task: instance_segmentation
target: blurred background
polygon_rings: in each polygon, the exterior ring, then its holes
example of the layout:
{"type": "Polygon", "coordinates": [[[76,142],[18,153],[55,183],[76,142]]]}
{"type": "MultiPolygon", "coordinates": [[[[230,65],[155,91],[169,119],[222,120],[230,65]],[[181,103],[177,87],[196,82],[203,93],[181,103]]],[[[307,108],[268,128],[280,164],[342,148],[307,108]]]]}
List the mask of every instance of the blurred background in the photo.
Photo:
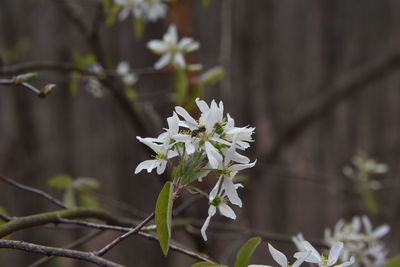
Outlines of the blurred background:
{"type": "MultiPolygon", "coordinates": [[[[386,173],[374,176],[380,183],[380,190],[374,190],[377,206],[372,219],[375,226],[385,223],[391,225],[391,234],[384,240],[392,255],[399,253],[400,189],[399,170],[400,146],[400,55],[400,2],[395,0],[339,0],[335,1],[253,0],[211,0],[207,7],[199,0],[179,0],[170,5],[167,19],[147,24],[142,39],[135,39],[134,26],[131,19],[109,25],[96,22],[100,2],[95,0],[66,1],[62,0],[0,0],[0,32],[1,78],[10,78],[13,74],[12,67],[29,62],[49,62],[76,63],[76,54],[82,58],[94,52],[87,39],[99,44],[103,62],[111,69],[124,59],[140,75],[131,102],[121,101],[117,93],[106,93],[104,97],[96,97],[85,89],[86,80],[82,78],[71,94],[72,72],[37,69],[39,76],[31,82],[39,87],[49,83],[57,84],[56,90],[45,99],[40,99],[24,88],[0,86],[0,173],[21,183],[42,189],[62,199],[62,191],[48,185],[49,178],[61,173],[74,177],[89,177],[97,179],[101,187],[92,191],[100,206],[114,214],[135,219],[142,219],[153,210],[156,198],[166,177],[143,172],[134,176],[136,165],[152,155],[135,136],[158,136],[175,106],[173,95],[175,90],[174,75],[169,70],[155,71],[150,69],[158,58],[145,46],[150,39],[161,39],[169,24],[175,23],[181,36],[191,36],[201,43],[201,48],[188,59],[191,63],[202,63],[205,70],[219,65],[226,69],[224,80],[202,89],[202,97],[208,102],[214,99],[221,100],[238,125],[256,127],[255,141],[245,155],[257,160],[257,166],[245,173],[244,189],[239,192],[245,206],[236,210],[239,220],[233,221],[215,215],[208,230],[209,242],[203,242],[198,230],[206,216],[208,205],[204,199],[192,202],[193,196],[185,195],[179,204],[192,201],[178,216],[193,219],[193,224],[174,228],[172,237],[190,248],[207,253],[222,263],[233,263],[237,249],[250,237],[260,235],[283,251],[293,252],[295,248],[287,238],[302,231],[306,239],[322,240],[324,228],[333,226],[341,218],[350,219],[355,215],[371,214],[371,204],[367,205],[353,181],[347,178],[343,171],[358,150],[389,166],[386,173]],[[80,11],[86,25],[93,33],[85,37],[65,10],[65,4],[80,11]],[[132,110],[137,114],[138,118],[132,117],[132,110]]],[[[165,260],[156,242],[133,235],[105,256],[127,266],[188,266],[196,261],[172,251],[165,260]]],[[[0,204],[11,216],[23,216],[56,209],[38,197],[1,183],[0,190],[0,204]]],[[[30,229],[13,234],[13,238],[41,244],[62,246],[80,237],[89,230],[50,226],[30,229]]],[[[41,256],[10,250],[0,250],[0,264],[6,266],[28,266],[41,256]]],[[[110,232],[101,235],[82,246],[82,250],[96,250],[118,235],[110,232]]],[[[43,266],[91,266],[85,263],[64,259],[56,259],[43,266]]],[[[264,242],[257,251],[252,263],[271,262],[264,242]]],[[[196,81],[200,73],[191,73],[189,81],[196,81]]],[[[213,184],[203,184],[204,190],[210,190],[213,184]]],[[[116,92],[124,92],[115,81],[116,92]]]]}

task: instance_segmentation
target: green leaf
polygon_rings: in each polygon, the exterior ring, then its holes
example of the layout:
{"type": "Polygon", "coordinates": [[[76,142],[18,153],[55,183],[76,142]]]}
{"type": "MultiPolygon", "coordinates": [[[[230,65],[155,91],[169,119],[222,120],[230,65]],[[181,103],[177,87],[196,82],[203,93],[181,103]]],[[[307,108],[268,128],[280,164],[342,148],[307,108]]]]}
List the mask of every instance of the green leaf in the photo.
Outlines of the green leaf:
{"type": "Polygon", "coordinates": [[[175,84],[176,88],[175,97],[175,101],[176,105],[182,105],[186,98],[188,90],[188,79],[186,73],[183,69],[176,69],[175,76],[175,84]]]}
{"type": "Polygon", "coordinates": [[[372,190],[368,189],[364,189],[361,193],[364,201],[367,207],[370,214],[375,216],[378,212],[378,203],[376,199],[375,193],[372,190]]]}
{"type": "Polygon", "coordinates": [[[15,84],[20,84],[28,81],[33,78],[37,77],[37,73],[35,72],[30,72],[32,73],[27,73],[18,75],[13,77],[12,79],[15,84]]]}
{"type": "Polygon", "coordinates": [[[63,202],[67,207],[71,208],[76,207],[75,192],[74,187],[73,189],[72,185],[68,187],[65,190],[63,198],[63,202]]]}
{"type": "Polygon", "coordinates": [[[397,256],[392,257],[389,261],[385,266],[386,267],[400,267],[400,254],[395,255],[397,256]]]}
{"type": "Polygon", "coordinates": [[[63,190],[67,188],[67,187],[71,187],[73,182],[72,177],[66,174],[59,174],[52,177],[48,180],[48,185],[55,188],[63,190]]]}
{"type": "Polygon", "coordinates": [[[239,250],[236,256],[235,267],[247,267],[252,256],[255,250],[260,243],[262,238],[258,237],[253,237],[248,240],[245,245],[242,246],[239,250]]]}
{"type": "Polygon", "coordinates": [[[184,161],[184,165],[181,168],[181,172],[180,174],[182,178],[181,179],[182,184],[188,185],[189,184],[200,177],[205,175],[210,171],[201,171],[197,168],[203,161],[205,157],[205,155],[201,152],[196,152],[191,155],[190,156],[188,160],[184,161]]]}
{"type": "Polygon", "coordinates": [[[134,28],[135,36],[136,40],[141,40],[144,34],[145,30],[146,23],[145,22],[143,19],[135,16],[134,19],[134,28]]]}
{"type": "MultiPolygon", "coordinates": [[[[7,211],[4,207],[0,206],[0,213],[7,216],[9,215],[7,211]]],[[[7,222],[0,219],[0,225],[7,223],[7,222]]],[[[10,235],[8,235],[6,236],[0,239],[10,239],[10,235]]]]}
{"type": "Polygon", "coordinates": [[[224,68],[219,66],[217,66],[208,70],[201,75],[200,79],[199,84],[204,85],[212,85],[222,80],[226,73],[224,68]]]}
{"type": "Polygon", "coordinates": [[[112,5],[106,13],[106,24],[109,26],[113,25],[115,22],[118,15],[122,8],[122,6],[118,5],[112,5]]]}
{"type": "Polygon", "coordinates": [[[165,256],[168,254],[170,238],[171,236],[171,226],[172,214],[173,198],[172,200],[173,194],[173,187],[171,182],[166,182],[158,197],[156,204],[155,215],[155,219],[157,231],[157,234],[162,251],[165,256]]]}
{"type": "Polygon", "coordinates": [[[79,206],[87,208],[98,208],[99,206],[99,204],[96,198],[91,191],[81,191],[77,193],[79,202],[79,206]]]}
{"type": "Polygon", "coordinates": [[[79,52],[74,50],[72,54],[73,60],[77,68],[83,69],[87,69],[89,66],[97,61],[96,56],[92,54],[90,54],[86,56],[81,56],[79,52]]]}
{"type": "Polygon", "coordinates": [[[201,262],[191,265],[191,267],[228,267],[227,265],[215,264],[207,262],[201,262]]]}
{"type": "Polygon", "coordinates": [[[97,179],[88,177],[78,177],[73,183],[74,188],[77,190],[88,190],[97,189],[101,187],[100,183],[97,179]]]}
{"type": "Polygon", "coordinates": [[[72,73],[70,77],[69,85],[68,88],[68,92],[71,94],[69,95],[74,95],[78,92],[81,79],[81,75],[77,73],[72,73]]]}
{"type": "Polygon", "coordinates": [[[210,4],[211,0],[202,0],[203,7],[206,7],[210,4]]]}

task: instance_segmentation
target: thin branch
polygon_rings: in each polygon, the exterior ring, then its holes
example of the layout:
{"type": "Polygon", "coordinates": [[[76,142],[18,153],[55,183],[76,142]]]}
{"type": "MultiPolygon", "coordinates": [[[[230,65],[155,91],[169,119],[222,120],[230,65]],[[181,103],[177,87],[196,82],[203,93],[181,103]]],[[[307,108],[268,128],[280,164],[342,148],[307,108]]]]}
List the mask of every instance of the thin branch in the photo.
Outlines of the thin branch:
{"type": "MultiPolygon", "coordinates": [[[[39,61],[35,62],[29,62],[12,65],[8,66],[4,66],[0,69],[0,73],[4,75],[12,75],[26,72],[39,71],[47,71],[70,72],[76,72],[83,75],[92,76],[103,76],[94,73],[86,69],[79,68],[75,64],[71,63],[58,62],[46,61],[39,61]]],[[[132,70],[135,74],[140,75],[160,74],[161,72],[152,68],[137,68],[132,70]]],[[[115,76],[119,76],[115,70],[105,70],[105,75],[115,76]]]]}
{"type": "Polygon", "coordinates": [[[21,250],[38,254],[64,257],[82,260],[88,262],[96,264],[100,266],[113,267],[119,267],[124,266],[118,264],[102,258],[92,253],[79,251],[70,249],[58,248],[40,245],[35,244],[21,241],[13,240],[0,240],[0,248],[7,248],[21,250]]]}
{"type": "Polygon", "coordinates": [[[21,184],[10,178],[0,175],[0,179],[9,184],[19,189],[33,193],[38,195],[44,198],[54,204],[62,208],[67,209],[68,207],[60,201],[56,199],[47,193],[41,190],[28,186],[21,184]]]}
{"type": "Polygon", "coordinates": [[[343,101],[348,99],[367,87],[367,85],[380,80],[399,70],[400,66],[400,55],[397,51],[396,53],[391,53],[380,58],[373,62],[365,68],[355,70],[350,72],[330,86],[321,91],[327,92],[325,94],[305,105],[305,109],[278,135],[278,139],[271,148],[266,153],[261,156],[263,162],[272,162],[279,158],[280,152],[302,134],[308,128],[326,115],[343,101]]]}
{"type": "MultiPolygon", "coordinates": [[[[129,232],[132,228],[112,225],[106,225],[83,221],[64,219],[60,219],[60,223],[72,224],[92,228],[106,230],[111,230],[125,232],[129,232]]],[[[169,244],[170,249],[181,253],[191,257],[195,259],[212,263],[216,262],[208,256],[202,253],[196,252],[189,249],[173,243],[169,244]]],[[[137,232],[137,234],[142,237],[158,242],[158,238],[153,234],[141,231],[137,232]]]]}
{"type": "Polygon", "coordinates": [[[35,94],[39,97],[45,97],[48,93],[48,92],[45,87],[41,89],[39,89],[32,85],[26,82],[22,82],[18,83],[14,81],[16,80],[10,79],[0,79],[0,85],[15,86],[19,86],[27,89],[35,94]]]}
{"type": "Polygon", "coordinates": [[[95,255],[101,256],[108,252],[110,250],[119,243],[128,237],[140,231],[140,229],[153,219],[155,215],[153,211],[150,215],[135,227],[130,229],[129,231],[122,235],[118,237],[98,251],[94,252],[95,255]]]}
{"type": "MultiPolygon", "coordinates": [[[[82,237],[76,240],[65,246],[66,249],[72,249],[77,247],[91,240],[96,237],[104,231],[101,230],[99,231],[93,231],[82,237]]],[[[52,256],[48,257],[44,257],[34,262],[28,266],[26,267],[37,267],[41,265],[50,261],[55,258],[55,256],[52,256]]]]}
{"type": "Polygon", "coordinates": [[[29,216],[13,218],[12,220],[4,224],[0,225],[0,238],[20,230],[33,227],[50,223],[58,223],[60,218],[73,219],[94,218],[102,220],[110,224],[118,225],[123,226],[130,226],[136,224],[131,220],[115,217],[104,211],[96,209],[84,208],[75,208],[73,209],[67,209],[37,214],[29,216]]]}
{"type": "Polygon", "coordinates": [[[0,213],[0,219],[6,222],[13,220],[12,219],[12,218],[4,214],[0,213]]]}

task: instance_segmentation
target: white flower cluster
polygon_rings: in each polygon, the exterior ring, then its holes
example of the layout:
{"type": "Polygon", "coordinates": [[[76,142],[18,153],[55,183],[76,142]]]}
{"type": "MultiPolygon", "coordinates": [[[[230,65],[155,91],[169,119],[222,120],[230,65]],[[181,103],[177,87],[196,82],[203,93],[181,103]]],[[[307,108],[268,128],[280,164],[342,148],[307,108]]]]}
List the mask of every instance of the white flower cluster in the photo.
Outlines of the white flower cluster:
{"type": "Polygon", "coordinates": [[[242,185],[234,183],[233,179],[240,170],[253,167],[256,162],[250,162],[249,158],[239,154],[237,150],[243,151],[250,147],[249,143],[253,141],[252,136],[255,128],[249,127],[236,127],[233,118],[228,114],[224,117],[224,107],[222,102],[217,103],[213,100],[210,106],[204,100],[196,99],[196,104],[202,113],[197,121],[183,108],[178,106],[173,113],[167,120],[168,128],[156,138],[146,138],[136,137],[139,141],[151,148],[156,154],[155,159],[144,161],[137,166],[135,174],[145,169],[149,172],[156,168],[158,174],[162,174],[165,170],[168,162],[172,164],[175,158],[177,163],[174,168],[172,174],[175,184],[187,185],[196,180],[201,181],[210,171],[218,175],[218,180],[209,195],[209,205],[208,216],[201,230],[203,238],[207,240],[205,232],[211,219],[218,209],[221,214],[232,219],[236,218],[234,211],[227,205],[230,203],[242,207],[242,202],[238,195],[237,190],[242,185]]]}
{"type": "Polygon", "coordinates": [[[92,74],[94,74],[92,76],[88,76],[87,81],[85,88],[88,92],[94,96],[94,97],[101,98],[105,96],[107,92],[105,88],[102,85],[98,77],[105,75],[105,72],[103,67],[98,63],[93,63],[88,67],[88,71],[92,74]]]}
{"type": "MultiPolygon", "coordinates": [[[[356,260],[352,257],[349,261],[345,261],[341,263],[337,264],[341,252],[344,246],[342,242],[335,242],[331,247],[328,257],[320,254],[308,241],[302,240],[300,247],[301,247],[300,251],[295,253],[293,257],[297,260],[291,265],[289,266],[287,258],[283,253],[273,247],[272,245],[268,244],[269,251],[274,260],[282,267],[296,267],[300,266],[304,262],[306,262],[315,264],[319,267],[343,267],[352,266],[356,260]]],[[[267,265],[250,265],[247,267],[271,267],[273,266],[267,265]]]]}
{"type": "MultiPolygon", "coordinates": [[[[172,64],[175,68],[182,69],[186,68],[186,64],[185,60],[184,55],[199,49],[200,44],[189,37],[185,37],[178,41],[178,35],[177,30],[175,25],[170,25],[167,31],[164,35],[162,40],[152,40],[148,42],[147,46],[150,50],[159,55],[162,55],[160,59],[155,63],[154,68],[157,69],[161,69],[170,64],[172,64]]],[[[197,64],[196,66],[193,68],[197,68],[197,64]]],[[[193,67],[192,65],[187,67],[193,67]]]]}
{"type": "Polygon", "coordinates": [[[134,85],[137,82],[138,78],[138,77],[131,69],[128,62],[124,61],[120,61],[118,65],[116,71],[116,73],[120,76],[121,80],[125,86],[130,87],[134,85]]]}
{"type": "Polygon", "coordinates": [[[353,180],[358,186],[360,190],[369,189],[373,190],[377,190],[381,188],[381,183],[375,179],[372,178],[371,175],[379,174],[383,174],[387,172],[388,168],[386,164],[377,162],[373,159],[369,158],[368,155],[362,152],[358,152],[355,156],[353,156],[351,161],[354,166],[347,166],[343,168],[343,172],[347,178],[353,180]]]}
{"type": "Polygon", "coordinates": [[[378,240],[390,231],[390,227],[387,225],[382,225],[374,230],[372,228],[372,224],[367,216],[358,217],[357,216],[353,218],[351,223],[347,223],[343,220],[340,220],[335,226],[333,232],[329,229],[325,229],[324,241],[328,244],[332,244],[339,241],[344,243],[343,251],[340,258],[344,261],[353,256],[355,257],[357,262],[353,265],[356,267],[362,266],[367,267],[382,267],[388,262],[386,257],[388,253],[383,244],[378,240]]]}
{"type": "Polygon", "coordinates": [[[122,9],[118,16],[118,20],[124,20],[128,17],[131,12],[134,17],[153,22],[157,21],[158,19],[165,18],[168,9],[167,4],[168,0],[114,0],[116,4],[122,6],[122,9]]]}

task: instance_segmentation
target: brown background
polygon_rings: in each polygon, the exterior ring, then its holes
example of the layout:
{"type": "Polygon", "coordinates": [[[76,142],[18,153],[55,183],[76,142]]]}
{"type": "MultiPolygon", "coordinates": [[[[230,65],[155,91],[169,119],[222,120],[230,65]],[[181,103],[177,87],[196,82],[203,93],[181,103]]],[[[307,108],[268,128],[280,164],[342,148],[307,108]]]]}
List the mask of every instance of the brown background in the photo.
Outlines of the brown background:
{"type": "MultiPolygon", "coordinates": [[[[121,60],[127,60],[136,68],[150,67],[157,58],[144,47],[148,39],[160,39],[169,22],[176,22],[181,34],[193,36],[201,42],[201,49],[191,60],[201,62],[207,68],[220,64],[227,68],[229,74],[221,84],[207,89],[205,99],[223,99],[227,110],[236,120],[238,125],[257,126],[254,144],[248,153],[250,157],[258,159],[257,167],[247,173],[251,179],[241,194],[245,207],[237,212],[240,219],[234,223],[219,217],[213,219],[209,232],[210,239],[206,244],[200,240],[198,234],[187,234],[181,229],[175,230],[172,237],[193,248],[203,250],[223,263],[232,263],[236,251],[252,234],[238,228],[292,235],[300,231],[308,238],[321,239],[324,227],[331,226],[339,219],[365,214],[366,210],[357,193],[341,171],[356,149],[361,149],[389,165],[389,171],[382,180],[383,189],[378,192],[380,210],[374,224],[389,223],[393,229],[386,241],[393,256],[400,248],[398,221],[400,208],[399,193],[400,115],[399,73],[396,64],[386,69],[374,79],[363,84],[356,93],[335,99],[329,95],[375,63],[398,48],[400,21],[400,2],[396,0],[342,0],[338,1],[296,0],[212,0],[209,8],[203,8],[199,0],[179,0],[169,14],[168,21],[148,25],[143,41],[135,41],[130,20],[108,27],[101,24],[100,37],[104,54],[112,66],[121,60]],[[316,122],[294,131],[296,138],[279,150],[279,156],[269,153],[290,123],[323,100],[337,104],[322,112],[312,112],[316,122]]],[[[133,125],[112,96],[101,99],[95,98],[82,89],[73,97],[67,92],[68,74],[55,72],[43,72],[35,82],[39,85],[51,82],[57,83],[58,89],[43,101],[22,88],[0,86],[0,173],[13,178],[22,183],[40,188],[60,196],[58,192],[45,185],[48,178],[59,173],[99,178],[103,186],[97,195],[104,208],[116,214],[138,218],[152,211],[163,178],[143,173],[134,176],[133,171],[139,162],[148,158],[149,154],[134,137],[142,131],[133,125]]],[[[86,55],[90,49],[64,12],[60,0],[0,0],[0,52],[4,53],[23,37],[31,39],[30,50],[13,63],[48,60],[52,61],[71,62],[71,50],[75,49],[86,55]]],[[[152,117],[148,126],[150,135],[157,136],[173,108],[169,95],[174,88],[169,74],[143,75],[137,86],[140,98],[139,112],[152,117]]],[[[192,261],[173,252],[164,260],[157,243],[133,236],[106,256],[129,266],[188,266],[192,261]]],[[[2,184],[0,188],[0,204],[14,216],[22,216],[55,208],[37,197],[2,184]]],[[[39,228],[18,232],[13,238],[61,246],[82,235],[80,231],[39,228]]],[[[39,256],[13,251],[0,251],[0,265],[26,266],[39,256]]],[[[86,24],[91,25],[96,11],[96,1],[70,1],[84,11],[86,24]]],[[[203,199],[192,206],[182,214],[204,220],[207,206],[203,199]]],[[[111,232],[91,241],[83,249],[97,249],[113,238],[111,232]]],[[[254,262],[268,264],[268,257],[265,242],[255,255],[254,262]]],[[[63,260],[64,264],[47,266],[87,266],[75,261],[63,260]]],[[[292,252],[293,246],[271,241],[276,247],[292,252]]],[[[374,77],[368,73],[364,78],[374,77]]]]}

